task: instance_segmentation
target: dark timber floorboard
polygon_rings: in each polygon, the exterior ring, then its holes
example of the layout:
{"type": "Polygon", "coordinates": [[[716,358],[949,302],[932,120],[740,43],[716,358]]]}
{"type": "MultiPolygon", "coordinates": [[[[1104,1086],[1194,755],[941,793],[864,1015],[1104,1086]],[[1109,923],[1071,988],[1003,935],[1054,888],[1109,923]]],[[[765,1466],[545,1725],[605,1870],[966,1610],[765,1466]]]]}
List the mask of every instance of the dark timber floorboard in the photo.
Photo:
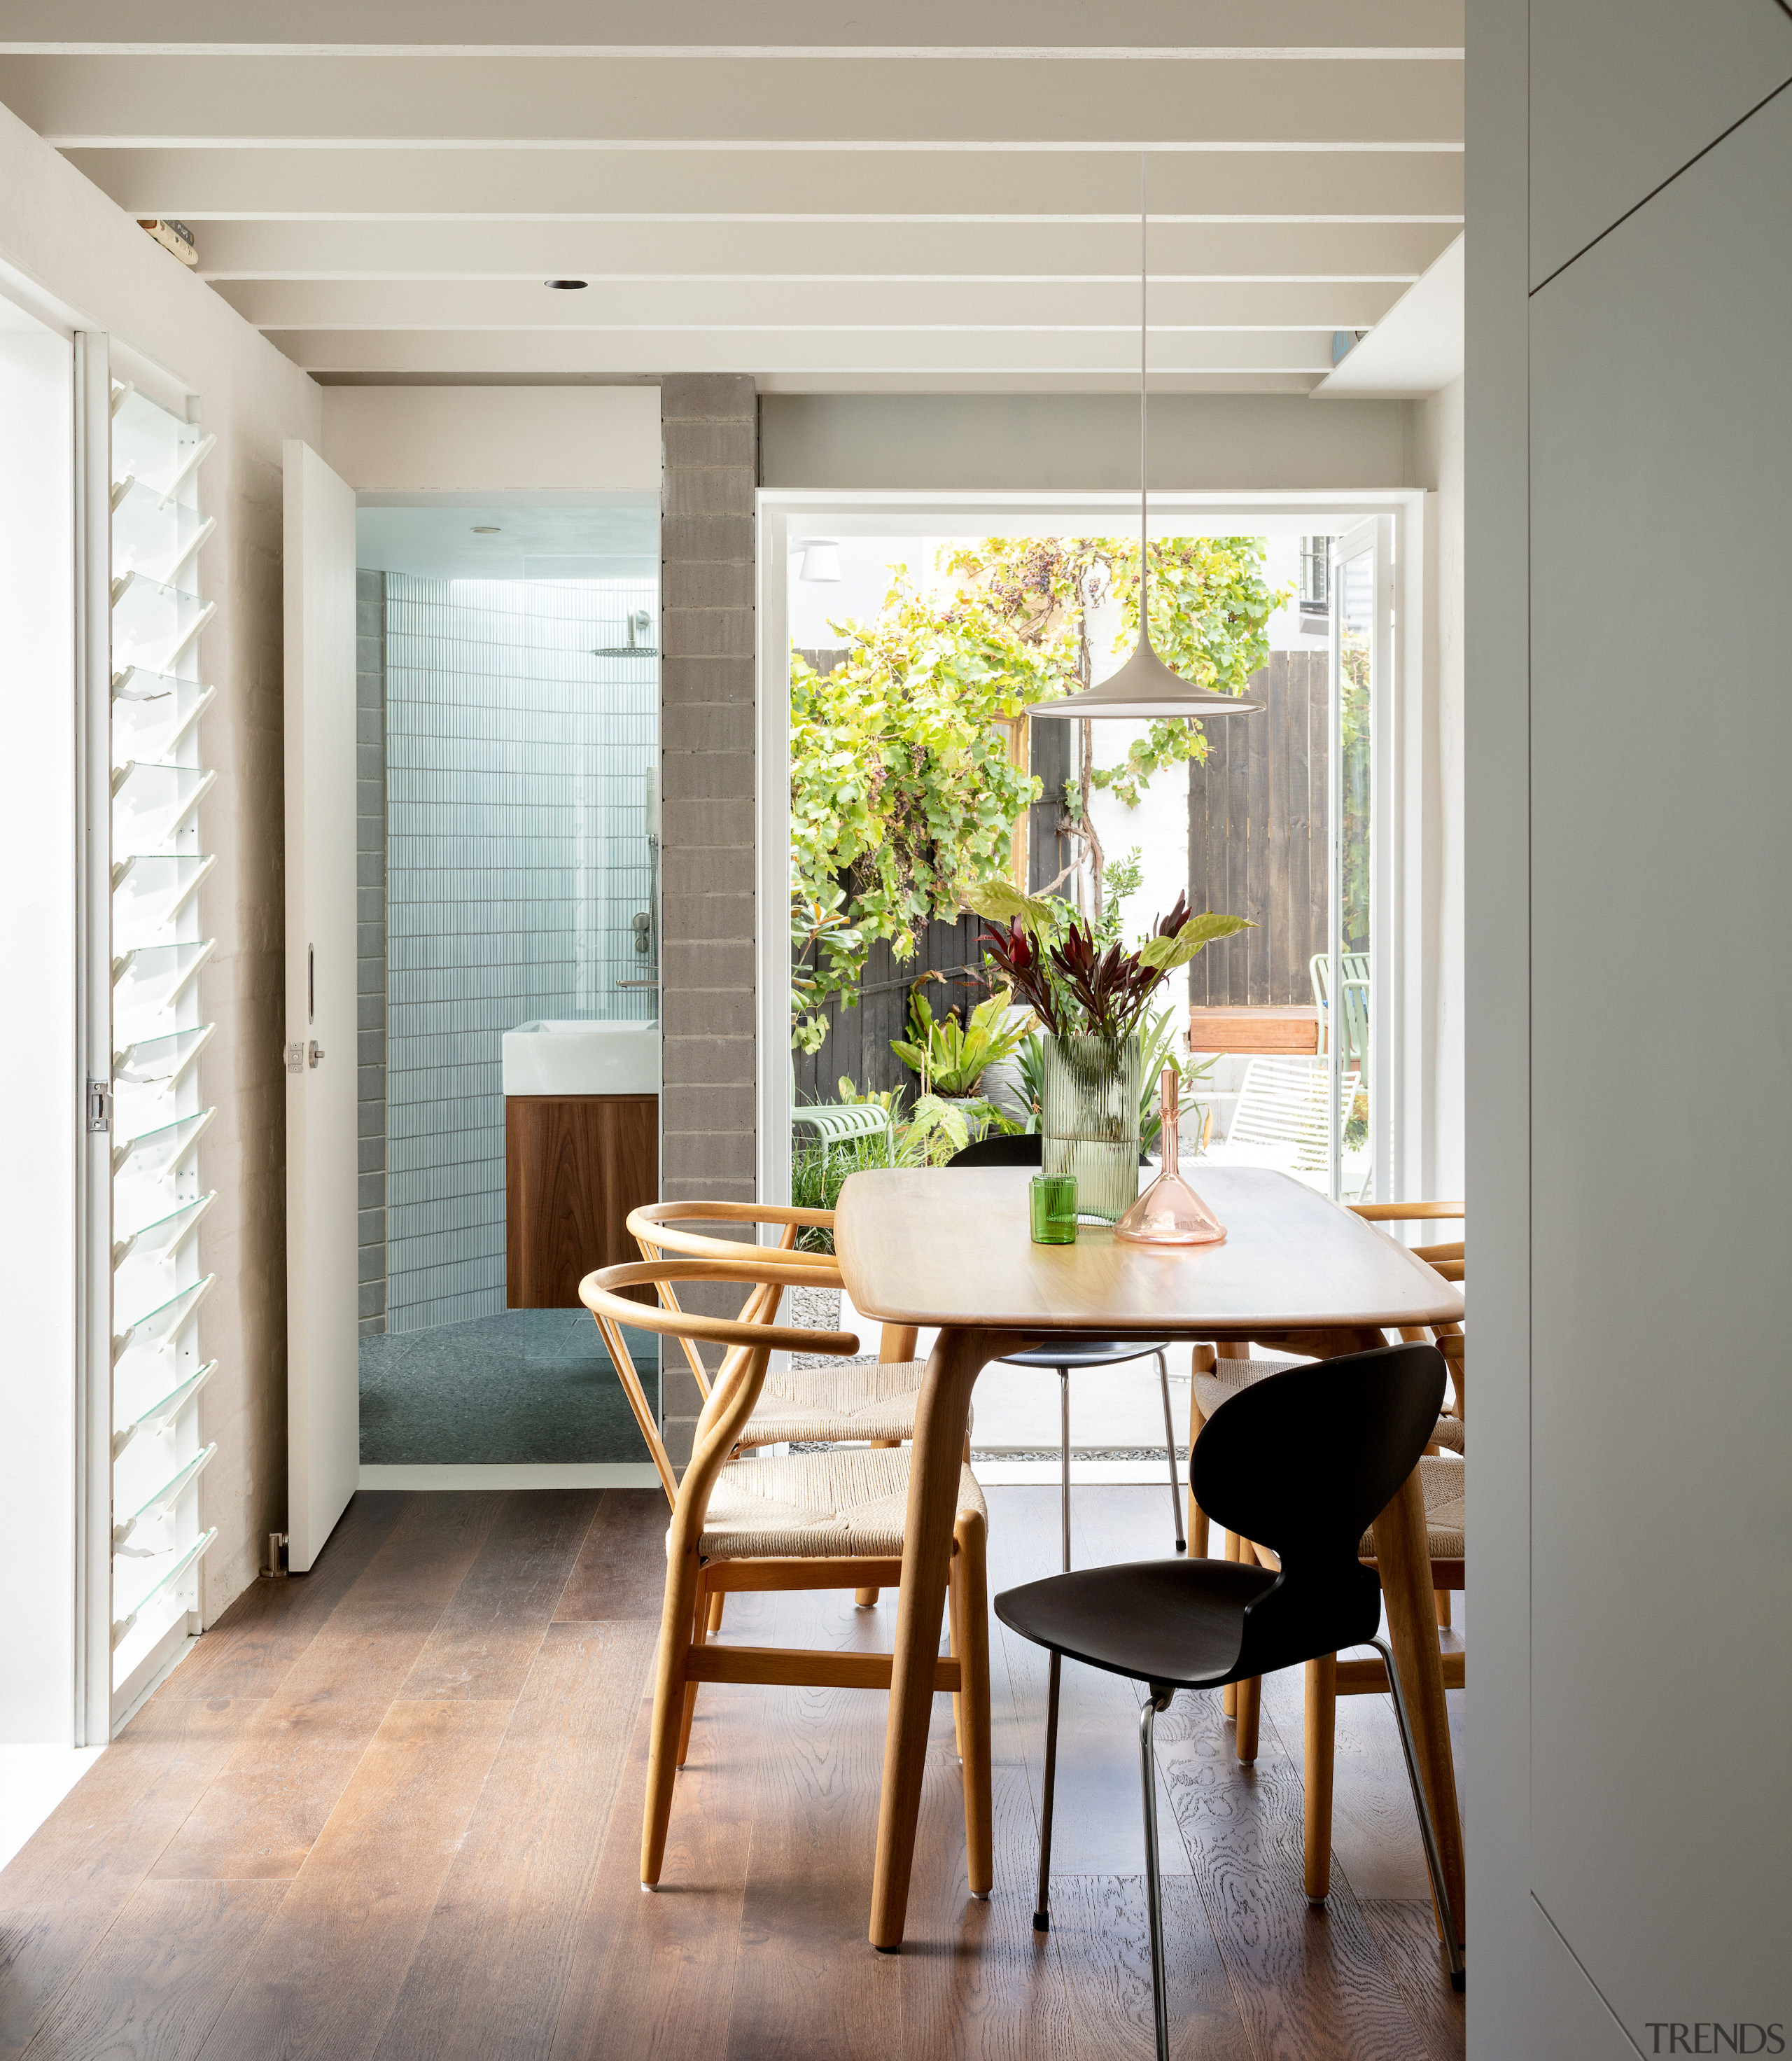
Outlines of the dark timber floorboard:
{"type": "MultiPolygon", "coordinates": [[[[878,1957],[864,1940],[886,1698],[870,1692],[707,1687],[675,1800],[662,1891],[643,1896],[637,1871],[666,1515],[658,1491],[359,1495],[311,1575],[258,1585],[202,1641],[0,1877],[0,2060],[269,2061],[1149,2061],[1151,2014],[1138,1810],[1135,1692],[1118,1679],[1066,1669],[1051,1932],[1030,1929],[1043,1739],[1043,1656],[997,1627],[990,1643],[997,1891],[987,1904],[970,1899],[949,1702],[936,1701],[904,1953],[878,1957]]],[[[1170,1998],[1178,2061],[1461,2061],[1463,2012],[1442,1978],[1418,1839],[1386,1699],[1354,1698],[1339,1705],[1334,1894],[1326,1911],[1310,1911],[1301,1888],[1302,1685],[1293,1674],[1266,1684],[1258,1763],[1241,1769],[1217,1697],[1182,1697],[1159,1724],[1170,1998]]],[[[861,1613],[843,1592],[730,1597],[725,1635],[738,1642],[886,1650],[895,1599],[861,1613]]],[[[1162,1557],[1169,1542],[1163,1488],[1079,1488],[1076,1562],[1162,1557]]],[[[1059,1553],[1054,1490],[991,1491],[991,1590],[1052,1569],[1059,1553]]],[[[1450,1696],[1460,1769],[1462,1696],[1450,1696]]]]}

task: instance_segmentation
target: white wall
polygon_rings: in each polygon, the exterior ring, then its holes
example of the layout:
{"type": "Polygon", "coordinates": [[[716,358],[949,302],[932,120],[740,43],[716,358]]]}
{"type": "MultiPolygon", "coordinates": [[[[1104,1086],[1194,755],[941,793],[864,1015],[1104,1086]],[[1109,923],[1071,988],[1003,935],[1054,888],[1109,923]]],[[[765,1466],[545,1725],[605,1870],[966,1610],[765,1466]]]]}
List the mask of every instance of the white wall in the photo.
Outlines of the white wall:
{"type": "Polygon", "coordinates": [[[658,494],[661,475],[660,392],[657,386],[624,387],[339,386],[324,389],[323,457],[358,491],[486,494],[507,490],[583,491],[646,489],[658,494]]]}
{"type": "Polygon", "coordinates": [[[1781,591],[1792,534],[1792,421],[1783,396],[1792,281],[1783,198],[1792,182],[1792,93],[1746,110],[1792,73],[1792,17],[1766,5],[1702,14],[1606,0],[1470,12],[1467,715],[1470,1150],[1477,1251],[1477,1459],[1469,1494],[1476,1727],[1470,1765],[1470,2061],[1718,2051],[1771,2051],[1792,2016],[1784,1940],[1786,1708],[1792,1698],[1792,1409],[1780,1288],[1792,1194],[1792,1103],[1782,1088],[1792,986],[1784,768],[1792,748],[1781,591]],[[1664,1005],[1692,994],[1714,1013],[1689,1105],[1662,1098],[1664,1005]]]}
{"type": "Polygon", "coordinates": [[[73,559],[73,344],[0,301],[0,680],[6,682],[6,749],[0,762],[0,878],[13,884],[7,918],[9,961],[22,975],[0,1017],[0,1308],[7,1312],[0,1387],[0,1743],[71,1743],[74,1719],[78,1159],[83,1095],[77,1030],[78,824],[73,559]]]}
{"type": "MultiPolygon", "coordinates": [[[[760,399],[760,483],[773,488],[946,491],[1138,490],[1138,403],[1128,395],[766,395],[760,399]]],[[[1164,396],[1150,402],[1150,472],[1154,487],[1246,492],[1390,488],[1410,483],[1407,477],[1407,402],[1378,401],[1315,405],[1302,396],[1164,396]]]]}
{"type": "Polygon", "coordinates": [[[10,111],[0,108],[0,257],[61,305],[79,326],[106,331],[162,368],[161,398],[198,394],[205,427],[219,438],[202,475],[202,504],[219,526],[198,561],[203,590],[220,608],[200,647],[203,670],[220,693],[203,726],[204,758],[220,775],[200,814],[204,844],[220,861],[200,895],[201,922],[220,950],[200,980],[202,1008],[220,1027],[200,1067],[202,1094],[218,1109],[201,1160],[220,1198],[199,1234],[202,1266],[219,1276],[203,1319],[206,1348],[222,1365],[200,1399],[201,1436],[221,1449],[200,1483],[201,1523],[218,1526],[220,1538],[202,1564],[201,1607],[208,1623],[257,1575],[268,1530],[284,1527],[286,1463],[282,904],[281,440],[322,441],[322,391],[10,111]]]}

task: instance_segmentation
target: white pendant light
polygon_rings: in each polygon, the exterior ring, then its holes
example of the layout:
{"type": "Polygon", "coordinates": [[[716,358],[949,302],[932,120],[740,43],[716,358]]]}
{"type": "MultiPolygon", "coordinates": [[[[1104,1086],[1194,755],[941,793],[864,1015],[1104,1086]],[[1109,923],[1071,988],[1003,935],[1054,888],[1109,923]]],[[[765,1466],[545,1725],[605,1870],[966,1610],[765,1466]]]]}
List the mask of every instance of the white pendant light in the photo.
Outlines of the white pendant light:
{"type": "Polygon", "coordinates": [[[1098,685],[1069,696],[1034,704],[1028,712],[1032,718],[1158,719],[1236,714],[1259,710],[1263,704],[1193,684],[1174,672],[1156,654],[1150,640],[1148,607],[1148,511],[1146,468],[1148,292],[1146,177],[1147,158],[1141,154],[1141,369],[1140,406],[1141,546],[1138,642],[1130,658],[1118,672],[1098,685]]]}
{"type": "Polygon", "coordinates": [[[803,582],[838,582],[842,578],[839,566],[838,539],[809,536],[797,539],[797,546],[802,554],[802,567],[798,577],[803,582]]]}

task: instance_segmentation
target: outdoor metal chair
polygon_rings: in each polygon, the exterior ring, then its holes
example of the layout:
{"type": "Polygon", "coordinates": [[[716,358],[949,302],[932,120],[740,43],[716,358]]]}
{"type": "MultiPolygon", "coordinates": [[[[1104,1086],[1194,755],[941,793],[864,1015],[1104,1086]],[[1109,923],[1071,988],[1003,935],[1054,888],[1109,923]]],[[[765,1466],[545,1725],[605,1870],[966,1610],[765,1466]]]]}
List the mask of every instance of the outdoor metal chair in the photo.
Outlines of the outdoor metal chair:
{"type": "MultiPolygon", "coordinates": [[[[1323,1187],[1329,1180],[1330,1086],[1326,1061],[1300,1055],[1258,1055],[1249,1062],[1226,1139],[1207,1147],[1201,1156],[1216,1163],[1274,1167],[1314,1187],[1323,1187]]],[[[1366,1155],[1350,1155],[1346,1196],[1353,1187],[1359,1195],[1369,1179],[1366,1155]]],[[[1354,1106],[1361,1076],[1352,1068],[1342,1075],[1341,1105],[1346,1111],[1354,1106]]]]}
{"type": "MultiPolygon", "coordinates": [[[[1342,953],[1341,956],[1344,1030],[1343,1053],[1346,1065],[1361,1068],[1367,1065],[1370,986],[1370,955],[1366,953],[1342,953]]],[[[1310,978],[1315,1001],[1320,1010],[1322,1035],[1330,1035],[1330,957],[1322,953],[1310,958],[1310,978]]]]}
{"type": "Polygon", "coordinates": [[[858,1139],[882,1135],[886,1143],[886,1165],[894,1165],[895,1139],[894,1119],[890,1111],[880,1103],[798,1104],[796,1100],[794,1066],[791,1062],[791,1129],[810,1131],[822,1149],[824,1171],[828,1155],[834,1147],[858,1139]]]}

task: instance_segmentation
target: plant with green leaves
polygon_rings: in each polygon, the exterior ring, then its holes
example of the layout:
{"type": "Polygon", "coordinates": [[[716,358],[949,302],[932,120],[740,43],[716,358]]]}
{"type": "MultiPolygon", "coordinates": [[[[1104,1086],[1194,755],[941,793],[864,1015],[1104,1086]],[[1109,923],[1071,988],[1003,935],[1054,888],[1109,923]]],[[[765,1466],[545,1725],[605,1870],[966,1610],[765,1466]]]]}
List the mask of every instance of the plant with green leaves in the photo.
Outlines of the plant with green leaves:
{"type": "Polygon", "coordinates": [[[910,1039],[890,1041],[890,1051],[920,1076],[922,1093],[951,1097],[974,1096],[986,1070],[1012,1057],[1030,1026],[1031,1018],[1012,1026],[1005,1021],[1012,999],[1007,990],[998,990],[974,1009],[962,1024],[956,1007],[936,1020],[919,981],[916,982],[910,998],[910,1039]]]}
{"type": "Polygon", "coordinates": [[[988,958],[999,973],[1054,1035],[1098,1037],[1114,1052],[1137,1029],[1152,995],[1172,972],[1190,963],[1207,943],[1254,926],[1247,919],[1210,911],[1197,918],[1188,910],[1184,894],[1134,950],[1116,942],[1102,952],[1090,929],[1075,921],[1060,930],[1060,910],[1048,901],[1022,894],[1008,882],[998,878],[978,882],[966,893],[967,903],[993,927],[985,934],[988,958]]]}
{"type": "MultiPolygon", "coordinates": [[[[1014,827],[1040,792],[1039,782],[1012,762],[1006,724],[1036,705],[1090,684],[1089,606],[1111,591],[1120,598],[1123,642],[1137,632],[1138,544],[1122,538],[993,538],[946,549],[941,558],[952,584],[934,595],[898,577],[874,622],[833,625],[850,642],[844,661],[822,676],[793,651],[791,679],[792,841],[796,970],[792,1043],[806,1052],[819,1049],[830,999],[852,1006],[872,944],[886,939],[899,964],[912,954],[916,930],[930,918],[955,916],[965,885],[1005,867],[1014,827]]],[[[1237,694],[1266,658],[1268,614],[1286,598],[1264,582],[1261,538],[1167,539],[1151,545],[1151,628],[1158,650],[1186,677],[1237,694]]],[[[1087,808],[1092,790],[1109,787],[1130,807],[1156,770],[1206,754],[1198,722],[1157,722],[1116,768],[1095,766],[1092,730],[1085,730],[1084,772],[1066,798],[1059,829],[1079,842],[1094,922],[1104,922],[1104,856],[1087,808]]]]}
{"type": "Polygon", "coordinates": [[[907,1126],[909,1141],[920,1156],[918,1163],[937,1166],[946,1163],[973,1141],[993,1131],[1010,1131],[1018,1127],[992,1102],[984,1098],[950,1100],[936,1093],[925,1093],[918,1099],[907,1126]]]}
{"type": "Polygon", "coordinates": [[[962,884],[1006,864],[1014,825],[1039,794],[1039,782],[1012,762],[1002,725],[1062,686],[1055,670],[1013,637],[986,597],[968,590],[945,613],[899,578],[874,623],[839,626],[853,639],[844,662],[824,675],[794,654],[790,688],[793,894],[804,912],[841,918],[837,929],[818,932],[814,957],[805,960],[793,1042],[806,1051],[818,1050],[826,1028],[818,1010],[830,995],[851,1003],[872,942],[886,938],[899,962],[912,954],[916,930],[930,918],[956,916],[962,884]]]}

